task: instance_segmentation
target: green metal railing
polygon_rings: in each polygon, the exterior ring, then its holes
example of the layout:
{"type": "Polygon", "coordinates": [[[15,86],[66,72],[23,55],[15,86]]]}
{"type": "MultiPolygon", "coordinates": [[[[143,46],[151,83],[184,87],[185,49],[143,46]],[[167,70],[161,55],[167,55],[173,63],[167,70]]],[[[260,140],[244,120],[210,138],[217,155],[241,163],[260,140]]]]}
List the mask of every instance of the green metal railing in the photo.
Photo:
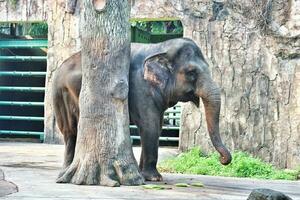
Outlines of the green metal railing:
{"type": "Polygon", "coordinates": [[[45,61],[47,60],[47,56],[0,56],[0,61],[5,61],[16,62],[31,61],[45,61]]]}
{"type": "Polygon", "coordinates": [[[164,116],[164,119],[169,119],[167,120],[172,119],[180,119],[180,116],[164,116]]]}
{"type": "Polygon", "coordinates": [[[1,115],[0,118],[0,120],[8,120],[10,121],[15,120],[30,121],[43,121],[44,119],[44,117],[40,117],[28,116],[5,116],[1,115]]]}
{"type": "Polygon", "coordinates": [[[181,113],[181,110],[179,106],[178,105],[178,109],[176,110],[172,110],[172,107],[171,109],[167,109],[165,112],[165,115],[167,113],[171,113],[176,114],[177,113],[181,113]]]}
{"type": "Polygon", "coordinates": [[[43,87],[22,87],[6,86],[0,86],[0,91],[4,92],[3,91],[19,92],[44,92],[45,90],[45,88],[43,87]]]}
{"type": "MultiPolygon", "coordinates": [[[[178,142],[179,140],[179,138],[177,137],[160,137],[159,140],[162,141],[173,141],[178,142]]],[[[131,139],[136,140],[140,140],[140,136],[131,136],[130,135],[131,139]]]]}
{"type": "Polygon", "coordinates": [[[14,101],[0,101],[0,106],[44,106],[44,102],[30,102],[14,101]]]}
{"type": "MultiPolygon", "coordinates": [[[[15,65],[18,66],[23,66],[23,61],[26,66],[31,66],[27,64],[34,65],[35,62],[46,62],[48,56],[36,55],[37,56],[29,55],[24,55],[25,53],[30,52],[29,48],[47,48],[48,44],[47,39],[0,39],[0,62],[6,62],[2,69],[10,68],[14,69],[15,65]],[[16,51],[13,49],[20,49],[16,51]]],[[[21,71],[0,71],[0,77],[8,77],[8,79],[2,79],[5,80],[15,80],[12,78],[19,77],[45,77],[47,72],[39,71],[23,71],[24,69],[21,71]]],[[[36,93],[41,93],[45,91],[45,87],[38,87],[24,86],[0,86],[0,92],[17,92],[13,95],[20,93],[31,92],[36,93]]],[[[40,122],[40,123],[44,121],[44,117],[38,116],[9,116],[5,115],[0,115],[0,120],[7,121],[21,121],[40,122]]],[[[10,106],[43,107],[45,103],[41,102],[15,101],[11,100],[11,101],[5,100],[7,101],[0,101],[0,107],[10,106]]],[[[45,133],[41,131],[13,130],[0,130],[0,134],[11,135],[20,135],[39,136],[42,141],[45,133]]],[[[2,129],[19,129],[15,127],[8,128],[9,126],[2,129]]],[[[19,80],[16,85],[21,82],[19,80]]],[[[24,129],[28,129],[25,126],[24,129]]]]}
{"type": "Polygon", "coordinates": [[[11,40],[12,39],[8,40],[0,40],[0,48],[47,48],[48,44],[48,41],[44,39],[30,39],[32,40],[24,39],[25,40],[20,39],[16,40],[11,40]]]}
{"type": "Polygon", "coordinates": [[[26,71],[27,72],[23,71],[2,71],[1,73],[0,71],[0,76],[8,76],[23,77],[44,77],[46,76],[46,72],[42,72],[26,71]]]}
{"type": "Polygon", "coordinates": [[[44,132],[32,131],[24,131],[8,130],[0,130],[0,135],[2,134],[6,135],[19,136],[17,135],[22,136],[39,136],[40,141],[43,141],[44,139],[44,132]]]}
{"type": "Polygon", "coordinates": [[[44,132],[30,131],[22,131],[6,130],[0,130],[0,134],[4,134],[17,135],[37,135],[41,136],[39,135],[44,135],[44,132]]]}
{"type": "MultiPolygon", "coordinates": [[[[162,126],[162,129],[165,130],[179,130],[179,127],[175,126],[162,126]]],[[[130,125],[130,128],[135,129],[137,129],[137,126],[135,125],[130,125]]]]}

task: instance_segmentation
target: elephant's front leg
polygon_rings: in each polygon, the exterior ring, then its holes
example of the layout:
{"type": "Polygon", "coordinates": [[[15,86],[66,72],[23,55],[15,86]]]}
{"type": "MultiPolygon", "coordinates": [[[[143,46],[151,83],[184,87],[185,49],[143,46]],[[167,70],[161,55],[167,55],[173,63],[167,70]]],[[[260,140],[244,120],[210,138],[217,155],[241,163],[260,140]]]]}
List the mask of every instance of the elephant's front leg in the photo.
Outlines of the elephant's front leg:
{"type": "Polygon", "coordinates": [[[142,149],[140,161],[140,167],[143,177],[144,175],[145,180],[152,181],[162,181],[162,177],[161,175],[156,168],[158,157],[159,138],[161,130],[161,117],[159,116],[154,116],[150,117],[149,115],[149,117],[145,119],[146,120],[142,122],[139,127],[140,128],[141,142],[142,149]]]}

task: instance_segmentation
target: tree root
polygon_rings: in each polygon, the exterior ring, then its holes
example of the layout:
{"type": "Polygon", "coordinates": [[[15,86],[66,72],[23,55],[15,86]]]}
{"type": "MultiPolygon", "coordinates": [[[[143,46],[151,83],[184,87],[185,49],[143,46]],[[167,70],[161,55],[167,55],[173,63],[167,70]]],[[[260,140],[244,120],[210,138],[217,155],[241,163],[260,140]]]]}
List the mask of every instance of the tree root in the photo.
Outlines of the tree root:
{"type": "Polygon", "coordinates": [[[140,185],[144,184],[144,179],[138,171],[136,163],[129,163],[125,161],[103,162],[95,162],[95,160],[84,159],[83,163],[78,161],[73,161],[71,165],[64,170],[60,172],[60,173],[56,181],[58,183],[71,183],[79,185],[101,185],[105,186],[116,187],[122,185],[140,185]]]}

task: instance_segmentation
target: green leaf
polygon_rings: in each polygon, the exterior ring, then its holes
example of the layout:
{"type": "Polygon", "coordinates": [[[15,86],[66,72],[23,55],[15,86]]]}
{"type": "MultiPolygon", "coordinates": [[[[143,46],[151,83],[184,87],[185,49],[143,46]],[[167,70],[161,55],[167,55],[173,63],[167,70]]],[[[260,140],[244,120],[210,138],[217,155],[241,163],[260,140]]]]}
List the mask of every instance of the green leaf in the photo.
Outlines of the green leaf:
{"type": "Polygon", "coordinates": [[[159,185],[152,184],[149,184],[141,186],[145,189],[152,189],[157,190],[161,190],[165,189],[163,186],[159,185]]]}
{"type": "Polygon", "coordinates": [[[204,187],[204,184],[200,182],[195,182],[190,184],[192,185],[190,186],[199,187],[204,187]]]}
{"type": "Polygon", "coordinates": [[[186,183],[176,183],[175,186],[178,187],[188,187],[190,186],[186,183]]]}

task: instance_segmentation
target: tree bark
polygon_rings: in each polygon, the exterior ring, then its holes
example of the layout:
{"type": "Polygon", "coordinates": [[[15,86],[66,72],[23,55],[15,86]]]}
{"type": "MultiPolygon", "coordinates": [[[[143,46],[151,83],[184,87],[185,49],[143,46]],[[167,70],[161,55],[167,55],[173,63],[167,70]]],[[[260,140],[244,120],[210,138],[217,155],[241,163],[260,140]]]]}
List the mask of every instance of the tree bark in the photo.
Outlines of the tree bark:
{"type": "Polygon", "coordinates": [[[81,14],[82,30],[82,86],[79,100],[80,114],[76,147],[74,159],[72,163],[59,178],[57,182],[66,183],[82,184],[93,185],[98,184],[107,186],[130,185],[138,185],[143,184],[143,179],[139,172],[137,163],[134,158],[130,140],[129,127],[128,100],[127,101],[128,89],[128,79],[130,59],[130,37],[129,33],[130,27],[129,21],[130,11],[130,7],[127,0],[109,0],[105,1],[89,0],[85,0],[83,4],[83,9],[81,14]]]}

